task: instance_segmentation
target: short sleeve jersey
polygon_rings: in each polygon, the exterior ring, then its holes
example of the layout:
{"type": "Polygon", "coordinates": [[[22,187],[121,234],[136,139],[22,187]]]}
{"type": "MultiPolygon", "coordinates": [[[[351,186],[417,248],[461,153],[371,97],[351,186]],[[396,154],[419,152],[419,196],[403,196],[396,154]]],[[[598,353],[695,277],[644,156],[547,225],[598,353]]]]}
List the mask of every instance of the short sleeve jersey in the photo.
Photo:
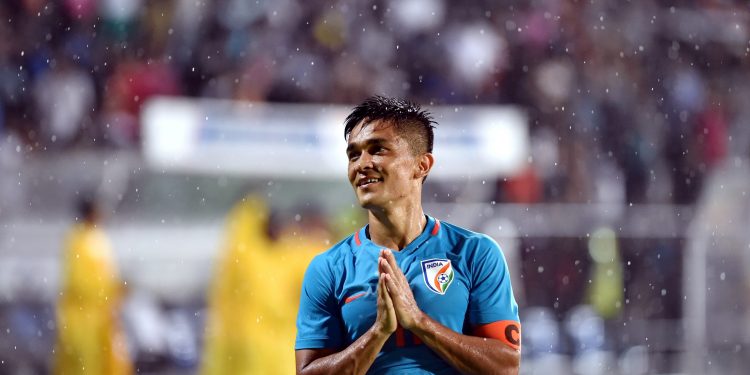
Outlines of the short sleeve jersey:
{"type": "MultiPolygon", "coordinates": [[[[498,322],[510,321],[518,322],[518,307],[513,295],[508,268],[499,245],[492,238],[428,217],[424,232],[402,250],[393,252],[396,261],[408,280],[417,303],[421,310],[433,319],[458,333],[471,334],[472,327],[498,322]]],[[[368,240],[366,226],[312,260],[304,277],[297,323],[297,335],[295,349],[344,349],[366,332],[375,323],[378,279],[377,262],[381,247],[368,240]]],[[[388,339],[367,374],[420,374],[424,373],[447,374],[458,373],[409,331],[400,328],[388,339]]]]}

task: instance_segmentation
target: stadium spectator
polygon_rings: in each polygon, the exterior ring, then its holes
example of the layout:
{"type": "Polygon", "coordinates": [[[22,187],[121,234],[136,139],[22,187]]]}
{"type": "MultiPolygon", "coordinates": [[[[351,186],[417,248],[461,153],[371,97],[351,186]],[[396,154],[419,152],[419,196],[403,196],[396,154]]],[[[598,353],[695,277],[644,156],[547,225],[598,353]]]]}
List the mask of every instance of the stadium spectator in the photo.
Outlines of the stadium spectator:
{"type": "Polygon", "coordinates": [[[59,50],[51,64],[51,68],[42,73],[34,83],[35,112],[39,117],[39,132],[42,144],[50,148],[63,147],[73,142],[79,135],[86,122],[91,122],[91,110],[95,102],[95,89],[92,77],[72,61],[71,57],[59,50]]]}
{"type": "Polygon", "coordinates": [[[228,216],[225,244],[216,267],[209,297],[209,313],[206,326],[206,338],[201,373],[206,375],[239,374],[257,374],[282,375],[294,373],[294,356],[291,348],[294,342],[295,318],[304,269],[312,257],[323,250],[330,242],[327,231],[312,211],[303,212],[286,224],[276,215],[271,215],[266,204],[259,197],[249,196],[237,203],[228,216]]]}
{"type": "Polygon", "coordinates": [[[54,374],[104,374],[123,375],[132,373],[133,369],[126,345],[124,333],[120,326],[118,314],[123,291],[123,285],[119,278],[112,248],[101,226],[100,213],[96,203],[92,198],[84,197],[78,204],[77,222],[66,237],[62,277],[62,287],[57,308],[57,338],[55,351],[54,374]]]}

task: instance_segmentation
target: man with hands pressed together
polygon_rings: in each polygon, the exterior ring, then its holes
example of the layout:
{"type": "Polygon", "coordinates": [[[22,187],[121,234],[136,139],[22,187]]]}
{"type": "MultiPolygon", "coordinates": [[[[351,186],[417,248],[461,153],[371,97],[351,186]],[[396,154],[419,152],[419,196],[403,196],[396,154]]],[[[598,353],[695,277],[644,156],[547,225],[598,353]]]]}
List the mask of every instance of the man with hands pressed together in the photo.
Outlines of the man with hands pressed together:
{"type": "Polygon", "coordinates": [[[296,364],[298,374],[458,374],[517,374],[520,362],[520,325],[507,266],[498,244],[487,236],[446,223],[424,214],[421,201],[422,185],[433,165],[433,122],[429,114],[412,103],[376,96],[355,107],[345,123],[349,180],[362,207],[368,210],[368,224],[312,261],[305,275],[297,321],[296,364]]]}

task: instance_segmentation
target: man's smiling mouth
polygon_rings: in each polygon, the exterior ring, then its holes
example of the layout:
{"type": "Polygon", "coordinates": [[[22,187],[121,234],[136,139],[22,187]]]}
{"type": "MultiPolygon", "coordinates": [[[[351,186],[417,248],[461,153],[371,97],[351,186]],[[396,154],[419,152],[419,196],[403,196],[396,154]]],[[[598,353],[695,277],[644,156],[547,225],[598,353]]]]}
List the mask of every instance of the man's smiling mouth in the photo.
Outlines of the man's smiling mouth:
{"type": "Polygon", "coordinates": [[[359,187],[365,187],[382,181],[382,178],[364,178],[358,181],[357,186],[359,187]]]}

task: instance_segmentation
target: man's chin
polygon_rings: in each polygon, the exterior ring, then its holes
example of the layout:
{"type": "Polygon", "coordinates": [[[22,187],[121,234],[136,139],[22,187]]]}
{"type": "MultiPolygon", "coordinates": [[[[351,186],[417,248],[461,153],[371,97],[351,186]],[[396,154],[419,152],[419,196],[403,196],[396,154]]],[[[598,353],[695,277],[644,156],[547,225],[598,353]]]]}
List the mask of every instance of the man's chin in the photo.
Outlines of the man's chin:
{"type": "Polygon", "coordinates": [[[376,208],[381,206],[373,199],[368,197],[358,197],[358,200],[361,207],[365,209],[371,209],[376,208]]]}
{"type": "Polygon", "coordinates": [[[359,199],[359,203],[361,208],[368,209],[373,207],[373,206],[372,202],[369,200],[367,200],[359,199]]]}

